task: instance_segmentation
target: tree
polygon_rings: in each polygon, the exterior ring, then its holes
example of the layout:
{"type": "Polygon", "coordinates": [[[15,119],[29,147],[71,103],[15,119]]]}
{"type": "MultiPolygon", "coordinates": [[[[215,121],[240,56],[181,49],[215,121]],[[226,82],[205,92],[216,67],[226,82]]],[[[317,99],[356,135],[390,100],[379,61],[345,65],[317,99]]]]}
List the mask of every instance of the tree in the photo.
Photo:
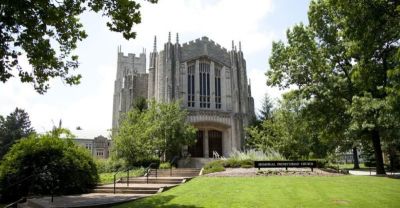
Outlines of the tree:
{"type": "Polygon", "coordinates": [[[134,102],[132,107],[140,111],[141,112],[145,111],[148,107],[147,104],[147,100],[143,97],[139,97],[137,98],[136,98],[134,102]]]}
{"type": "Polygon", "coordinates": [[[267,93],[264,96],[262,105],[262,109],[260,111],[260,119],[263,120],[270,119],[272,117],[273,109],[273,104],[271,100],[271,99],[267,93]]]}
{"type": "Polygon", "coordinates": [[[178,101],[171,103],[156,103],[154,100],[148,103],[149,108],[141,112],[138,108],[133,108],[128,112],[124,116],[117,132],[113,139],[115,152],[117,157],[125,159],[131,165],[143,160],[148,160],[152,158],[160,158],[164,161],[167,159],[179,154],[183,145],[189,145],[193,143],[195,138],[195,128],[186,121],[187,112],[181,109],[178,101]]]}
{"type": "Polygon", "coordinates": [[[392,0],[355,1],[341,0],[319,0],[311,2],[309,9],[309,25],[298,24],[287,32],[287,45],[281,41],[273,43],[272,55],[270,59],[270,69],[267,73],[268,79],[267,84],[284,88],[295,85],[299,88],[295,90],[310,102],[306,105],[323,106],[325,112],[329,112],[329,118],[317,111],[312,115],[316,118],[322,118],[328,130],[332,127],[350,135],[364,135],[372,141],[375,154],[377,174],[385,174],[382,155],[381,142],[381,136],[389,129],[398,129],[400,101],[400,2],[392,0]],[[330,105],[339,108],[327,108],[330,105]]]}
{"type": "Polygon", "coordinates": [[[24,137],[28,137],[32,133],[34,133],[34,129],[31,127],[31,123],[29,119],[29,115],[22,109],[16,108],[14,112],[13,112],[4,119],[1,115],[0,118],[0,159],[7,153],[11,146],[19,140],[24,137]]]}
{"type": "Polygon", "coordinates": [[[20,198],[28,194],[43,195],[75,194],[87,192],[95,187],[98,181],[97,169],[92,157],[87,150],[74,144],[72,140],[73,136],[67,129],[59,129],[45,134],[32,134],[27,138],[19,140],[10,150],[5,156],[0,166],[0,190],[3,200],[12,201],[20,198]],[[61,134],[66,138],[60,139],[61,134]]]}
{"type": "Polygon", "coordinates": [[[315,118],[309,116],[307,101],[297,94],[296,91],[290,91],[282,95],[283,99],[278,104],[271,115],[270,119],[264,120],[261,125],[252,127],[247,129],[250,136],[247,144],[250,148],[254,148],[259,150],[266,151],[273,149],[283,154],[286,158],[295,159],[323,158],[334,151],[337,145],[325,138],[329,135],[321,129],[325,128],[313,119],[315,118]]]}
{"type": "MultiPolygon", "coordinates": [[[[0,81],[5,82],[17,74],[20,78],[21,82],[33,83],[36,91],[41,94],[45,92],[49,89],[49,78],[59,77],[70,85],[74,85],[79,84],[81,76],[76,74],[70,74],[79,66],[78,56],[71,54],[76,47],[78,42],[87,37],[78,16],[87,10],[103,14],[111,19],[107,22],[107,27],[112,31],[122,33],[124,38],[128,40],[136,37],[136,32],[132,31],[133,25],[141,23],[140,4],[131,0],[110,0],[106,1],[92,0],[62,0],[58,1],[48,0],[39,1],[21,0],[17,1],[13,0],[5,0],[0,2],[0,81]],[[21,57],[25,53],[33,70],[26,69],[22,68],[19,62],[21,57]]],[[[147,0],[154,3],[158,0],[147,0]]]]}

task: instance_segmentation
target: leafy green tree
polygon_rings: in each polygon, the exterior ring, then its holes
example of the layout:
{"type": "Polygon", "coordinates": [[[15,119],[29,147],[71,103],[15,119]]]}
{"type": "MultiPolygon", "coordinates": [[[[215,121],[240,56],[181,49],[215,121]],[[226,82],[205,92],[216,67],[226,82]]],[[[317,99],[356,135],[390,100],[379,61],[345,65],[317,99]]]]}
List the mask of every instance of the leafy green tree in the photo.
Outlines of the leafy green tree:
{"type": "Polygon", "coordinates": [[[273,112],[273,104],[269,95],[266,93],[264,96],[261,110],[260,111],[260,119],[263,120],[271,119],[273,112]]]}
{"type": "MultiPolygon", "coordinates": [[[[267,73],[268,79],[267,84],[284,88],[295,85],[299,88],[296,91],[309,101],[311,105],[324,107],[325,112],[329,111],[330,118],[322,120],[328,129],[336,129],[341,126],[342,132],[357,132],[352,134],[359,134],[366,135],[372,141],[375,155],[378,174],[385,174],[382,155],[381,142],[382,135],[387,129],[398,128],[400,97],[400,52],[399,48],[400,30],[400,2],[391,0],[354,1],[344,0],[317,0],[311,2],[309,9],[309,25],[298,24],[287,32],[287,45],[281,41],[273,43],[272,55],[270,59],[270,69],[267,73]],[[328,108],[331,103],[333,108],[328,108]]],[[[314,118],[326,117],[316,111],[314,118]]]]}
{"type": "Polygon", "coordinates": [[[147,100],[143,97],[140,97],[136,98],[133,104],[133,108],[134,108],[140,111],[141,112],[145,111],[148,107],[147,104],[147,100]]]}
{"type": "Polygon", "coordinates": [[[172,103],[157,103],[154,101],[150,101],[147,110],[141,111],[137,108],[133,108],[124,116],[117,132],[113,139],[114,145],[114,150],[117,156],[124,159],[130,164],[134,164],[139,161],[144,160],[148,160],[152,158],[160,158],[164,161],[169,158],[175,155],[179,155],[181,149],[183,145],[188,145],[192,144],[195,138],[196,129],[186,121],[187,113],[186,111],[180,108],[180,102],[177,101],[172,103]]]}
{"type": "Polygon", "coordinates": [[[32,134],[27,138],[19,140],[10,150],[5,156],[0,166],[0,190],[3,200],[12,201],[28,194],[43,195],[58,194],[74,194],[86,192],[93,188],[98,181],[98,176],[96,166],[90,154],[85,149],[74,144],[72,140],[73,136],[68,130],[60,129],[56,132],[54,131],[42,135],[36,134],[32,134]],[[66,138],[61,139],[61,135],[66,138]]]}
{"type": "Polygon", "coordinates": [[[31,123],[29,119],[29,115],[22,109],[16,108],[13,112],[4,119],[4,117],[0,116],[0,159],[5,155],[13,144],[14,144],[20,139],[28,136],[32,133],[34,133],[34,129],[31,127],[31,123]]]}
{"type": "MultiPolygon", "coordinates": [[[[61,77],[67,84],[72,85],[79,84],[81,76],[76,74],[72,74],[71,71],[77,69],[79,64],[77,55],[70,54],[77,46],[77,42],[87,37],[82,25],[79,20],[79,15],[87,10],[98,13],[100,12],[105,16],[110,18],[106,25],[112,31],[122,33],[124,38],[128,40],[136,37],[136,32],[132,31],[133,25],[141,23],[140,4],[135,1],[129,0],[109,0],[105,1],[93,0],[62,0],[58,1],[48,0],[37,1],[23,0],[2,0],[0,4],[0,81],[5,82],[9,79],[17,74],[20,78],[21,82],[26,82],[33,83],[36,91],[41,94],[47,91],[49,87],[49,78],[61,77]],[[25,69],[19,64],[20,57],[25,53],[33,70],[25,69]]],[[[154,3],[158,0],[147,0],[154,3]]]]}
{"type": "Polygon", "coordinates": [[[295,159],[324,158],[335,149],[335,145],[331,144],[329,140],[324,140],[315,128],[317,127],[314,121],[307,117],[307,109],[305,103],[307,101],[298,96],[295,92],[288,92],[283,95],[283,98],[275,109],[270,119],[263,121],[262,125],[252,127],[247,130],[251,138],[246,142],[249,147],[264,151],[268,151],[270,148],[280,152],[287,158],[295,159]]]}

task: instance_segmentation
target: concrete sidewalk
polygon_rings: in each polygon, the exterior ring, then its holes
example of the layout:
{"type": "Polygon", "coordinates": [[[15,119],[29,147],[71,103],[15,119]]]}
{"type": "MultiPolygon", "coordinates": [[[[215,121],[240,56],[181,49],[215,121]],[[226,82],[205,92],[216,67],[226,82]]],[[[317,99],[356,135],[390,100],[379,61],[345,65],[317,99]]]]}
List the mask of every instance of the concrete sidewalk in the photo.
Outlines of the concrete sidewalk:
{"type": "MultiPolygon", "coordinates": [[[[370,170],[349,170],[349,174],[353,175],[362,176],[367,176],[371,175],[372,176],[376,176],[376,171],[374,170],[368,171],[370,170]]],[[[390,176],[391,175],[396,176],[400,176],[400,172],[392,172],[388,171],[387,170],[386,175],[390,176]]]]}
{"type": "Polygon", "coordinates": [[[131,201],[148,196],[148,194],[109,194],[93,193],[88,194],[74,195],[63,196],[54,197],[53,202],[51,202],[51,197],[31,198],[25,203],[18,207],[55,207],[53,208],[62,207],[110,207],[110,206],[131,201]]]}

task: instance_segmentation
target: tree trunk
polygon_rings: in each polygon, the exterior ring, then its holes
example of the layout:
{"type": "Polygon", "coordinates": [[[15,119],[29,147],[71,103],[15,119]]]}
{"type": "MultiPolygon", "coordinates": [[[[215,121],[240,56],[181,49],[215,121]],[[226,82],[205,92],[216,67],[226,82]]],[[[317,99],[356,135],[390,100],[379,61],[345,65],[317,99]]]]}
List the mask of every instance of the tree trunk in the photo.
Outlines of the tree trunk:
{"type": "Polygon", "coordinates": [[[392,171],[397,168],[398,167],[396,167],[398,163],[397,164],[396,147],[394,145],[390,145],[389,148],[389,152],[388,150],[390,165],[390,170],[392,171]]]}
{"type": "Polygon", "coordinates": [[[353,155],[354,169],[360,169],[358,157],[357,147],[353,147],[353,155]]]}
{"type": "Polygon", "coordinates": [[[376,166],[376,173],[379,174],[386,174],[385,172],[383,160],[382,151],[380,142],[380,138],[379,131],[375,129],[371,132],[372,134],[372,140],[375,154],[376,166]]]}

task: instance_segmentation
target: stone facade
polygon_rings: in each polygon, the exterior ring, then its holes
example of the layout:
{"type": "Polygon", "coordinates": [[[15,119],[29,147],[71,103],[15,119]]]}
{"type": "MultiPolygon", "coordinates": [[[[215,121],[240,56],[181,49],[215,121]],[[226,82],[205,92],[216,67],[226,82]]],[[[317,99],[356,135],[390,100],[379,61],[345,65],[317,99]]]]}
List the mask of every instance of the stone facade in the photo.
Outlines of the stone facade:
{"type": "Polygon", "coordinates": [[[117,130],[118,126],[118,122],[123,113],[129,111],[136,99],[139,97],[147,98],[148,92],[147,93],[148,78],[148,74],[146,74],[146,55],[144,50],[137,58],[135,54],[128,54],[128,56],[124,56],[119,47],[118,52],[118,61],[116,79],[114,83],[113,110],[112,128],[117,130]]]}
{"type": "Polygon", "coordinates": [[[254,114],[254,101],[251,95],[251,88],[247,78],[246,63],[239,42],[239,51],[232,41],[232,50],[228,50],[206,37],[185,43],[180,45],[178,35],[175,43],[171,43],[171,38],[169,34],[169,41],[163,45],[163,50],[157,52],[155,39],[153,52],[150,53],[150,65],[147,73],[145,63],[146,57],[144,52],[137,57],[133,54],[123,55],[119,49],[118,54],[118,62],[114,96],[113,117],[113,129],[117,128],[121,114],[128,111],[135,99],[141,96],[161,102],[168,102],[179,99],[183,101],[181,106],[189,111],[188,121],[199,129],[196,144],[192,147],[185,149],[183,154],[189,154],[193,157],[203,157],[228,156],[233,149],[243,149],[245,136],[244,128],[254,114]]]}
{"type": "Polygon", "coordinates": [[[101,158],[105,159],[109,157],[111,148],[112,141],[103,136],[99,135],[101,136],[96,137],[93,139],[81,138],[77,138],[73,140],[76,144],[85,148],[89,151],[93,157],[101,158]]]}

